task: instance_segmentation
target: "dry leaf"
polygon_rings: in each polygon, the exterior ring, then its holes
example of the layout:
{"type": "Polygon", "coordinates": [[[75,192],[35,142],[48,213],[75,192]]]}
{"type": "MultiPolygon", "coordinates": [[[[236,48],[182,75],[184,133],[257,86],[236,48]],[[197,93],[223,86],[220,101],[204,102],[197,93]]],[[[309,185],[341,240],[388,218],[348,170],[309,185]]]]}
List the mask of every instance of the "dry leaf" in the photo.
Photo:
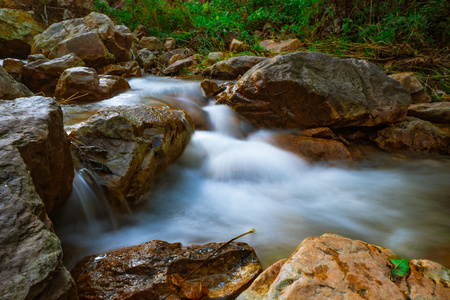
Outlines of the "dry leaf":
{"type": "Polygon", "coordinates": [[[172,275],[172,280],[173,284],[179,287],[180,287],[179,297],[192,300],[199,300],[201,299],[209,293],[209,291],[208,287],[203,285],[203,279],[197,284],[193,284],[186,281],[178,274],[176,273],[172,275]]]}

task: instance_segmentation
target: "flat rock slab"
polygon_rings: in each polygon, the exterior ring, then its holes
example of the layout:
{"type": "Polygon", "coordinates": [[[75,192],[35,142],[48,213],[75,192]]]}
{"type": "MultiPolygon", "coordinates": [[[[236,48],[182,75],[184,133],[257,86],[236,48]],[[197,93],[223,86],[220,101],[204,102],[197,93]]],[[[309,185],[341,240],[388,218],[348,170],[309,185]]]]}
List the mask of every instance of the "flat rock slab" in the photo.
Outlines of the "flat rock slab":
{"type": "Polygon", "coordinates": [[[196,245],[183,247],[180,243],[169,243],[161,241],[152,241],[143,244],[87,257],[78,263],[72,271],[81,299],[199,299],[203,296],[208,299],[233,299],[248,286],[251,282],[261,271],[261,266],[253,249],[244,243],[236,243],[224,244],[212,243],[200,246],[196,245]]]}
{"type": "Polygon", "coordinates": [[[409,260],[410,271],[404,276],[390,275],[394,266],[389,260],[398,257],[387,249],[360,241],[354,240],[331,234],[325,234],[320,237],[311,237],[304,240],[299,246],[294,254],[285,262],[281,261],[270,267],[256,279],[252,286],[237,298],[238,300],[261,299],[271,299],[275,300],[288,299],[450,299],[450,271],[439,264],[426,260],[409,260]]]}
{"type": "Polygon", "coordinates": [[[450,123],[450,102],[436,102],[432,103],[413,104],[409,106],[408,111],[408,115],[414,117],[425,120],[433,122],[444,123],[450,123]]]}
{"type": "Polygon", "coordinates": [[[251,69],[230,88],[216,96],[216,103],[228,105],[254,125],[258,127],[281,128],[285,129],[294,128],[330,127],[334,128],[356,126],[374,126],[403,120],[406,115],[407,109],[411,102],[411,97],[399,82],[387,76],[373,64],[365,60],[349,59],[340,59],[320,53],[300,52],[282,54],[262,62],[251,69]]]}

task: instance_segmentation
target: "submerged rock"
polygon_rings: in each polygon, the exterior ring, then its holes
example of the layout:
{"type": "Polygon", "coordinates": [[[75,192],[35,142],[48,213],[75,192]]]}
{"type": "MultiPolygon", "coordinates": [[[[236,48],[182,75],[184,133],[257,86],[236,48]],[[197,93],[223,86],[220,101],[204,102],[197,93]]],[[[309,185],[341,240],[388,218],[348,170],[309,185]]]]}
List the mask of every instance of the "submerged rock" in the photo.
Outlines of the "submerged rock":
{"type": "Polygon", "coordinates": [[[430,122],[411,117],[407,117],[404,121],[392,124],[385,128],[380,130],[370,138],[381,148],[388,151],[399,150],[404,150],[412,152],[432,153],[450,155],[450,129],[439,128],[430,122]]]}
{"type": "Polygon", "coordinates": [[[2,66],[0,66],[0,100],[10,100],[21,97],[26,97],[34,95],[24,84],[18,82],[12,78],[2,66]]]}
{"type": "Polygon", "coordinates": [[[161,241],[152,241],[143,244],[87,257],[78,263],[72,271],[78,290],[80,299],[199,299],[203,296],[215,299],[232,299],[242,292],[261,271],[261,265],[254,251],[246,243],[236,243],[224,244],[212,243],[201,246],[197,245],[182,247],[181,243],[169,243],[161,241]],[[192,298],[196,291],[197,298],[192,298]]]}
{"type": "Polygon", "coordinates": [[[53,99],[42,97],[18,98],[11,101],[0,101],[0,200],[0,277],[0,298],[5,300],[28,299],[52,300],[61,299],[77,299],[74,282],[62,261],[63,254],[59,240],[53,232],[52,225],[46,214],[54,207],[62,205],[70,194],[73,176],[73,166],[63,125],[61,109],[53,99]]]}
{"type": "Polygon", "coordinates": [[[229,105],[237,112],[246,118],[249,122],[258,127],[293,128],[330,127],[371,126],[400,121],[406,116],[407,107],[411,104],[411,97],[399,82],[388,77],[374,65],[364,60],[350,59],[340,59],[319,53],[295,52],[297,53],[283,54],[262,62],[250,70],[239,80],[227,90],[216,96],[216,103],[229,105]]]}
{"type": "Polygon", "coordinates": [[[136,203],[152,186],[156,176],[164,170],[181,155],[189,140],[194,128],[192,119],[183,111],[141,105],[129,107],[113,107],[102,110],[88,120],[86,124],[70,135],[78,143],[74,150],[74,157],[79,159],[87,167],[94,170],[99,177],[103,180],[108,196],[115,206],[122,206],[125,201],[136,203]]]}
{"type": "Polygon", "coordinates": [[[409,261],[410,272],[405,276],[390,275],[394,266],[390,259],[399,258],[388,249],[360,241],[354,240],[331,234],[325,234],[320,237],[311,237],[304,240],[299,246],[293,255],[285,262],[279,262],[257,278],[252,286],[236,299],[240,300],[261,299],[380,299],[450,299],[450,271],[439,264],[426,260],[413,260],[409,261]]]}

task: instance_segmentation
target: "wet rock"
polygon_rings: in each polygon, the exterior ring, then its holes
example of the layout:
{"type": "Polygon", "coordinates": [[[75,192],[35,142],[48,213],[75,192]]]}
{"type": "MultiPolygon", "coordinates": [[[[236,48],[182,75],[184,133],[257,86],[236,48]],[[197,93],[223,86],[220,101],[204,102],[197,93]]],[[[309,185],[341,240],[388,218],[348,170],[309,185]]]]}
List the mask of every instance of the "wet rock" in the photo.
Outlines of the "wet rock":
{"type": "Polygon", "coordinates": [[[137,61],[126,61],[128,62],[124,62],[117,64],[113,64],[102,67],[97,70],[98,74],[111,75],[113,75],[125,77],[138,77],[142,76],[141,70],[139,65],[137,61]]]}
{"type": "MultiPolygon", "coordinates": [[[[346,238],[331,234],[325,234],[320,237],[311,237],[304,240],[299,246],[295,252],[283,265],[278,274],[269,275],[267,281],[271,285],[258,290],[257,286],[247,290],[236,299],[240,300],[261,299],[383,299],[446,299],[450,297],[450,271],[442,266],[427,260],[413,260],[408,263],[411,270],[408,275],[401,277],[394,275],[391,281],[391,271],[394,266],[390,261],[391,258],[398,258],[390,250],[360,241],[346,238]]],[[[254,282],[260,281],[259,276],[254,282]]]]}
{"type": "Polygon", "coordinates": [[[138,65],[145,70],[149,69],[155,66],[156,66],[156,62],[155,62],[157,58],[150,50],[144,48],[144,49],[139,50],[136,57],[136,61],[140,64],[138,65]]]}
{"type": "Polygon", "coordinates": [[[139,46],[142,50],[143,48],[153,51],[162,49],[164,45],[163,44],[159,38],[155,37],[149,37],[143,36],[145,37],[142,37],[139,43],[139,46]]]}
{"type": "Polygon", "coordinates": [[[61,205],[70,194],[73,166],[68,149],[68,143],[64,132],[61,109],[53,99],[41,97],[18,98],[12,101],[0,101],[0,165],[0,196],[2,203],[0,207],[0,279],[0,298],[5,300],[26,299],[54,300],[59,299],[77,299],[75,283],[61,261],[63,255],[60,242],[53,232],[52,225],[46,214],[46,207],[49,212],[53,206],[61,205]]]}
{"type": "Polygon", "coordinates": [[[120,26],[114,26],[113,22],[105,15],[93,12],[86,17],[73,19],[53,24],[42,33],[34,37],[31,54],[36,54],[41,53],[49,57],[51,52],[53,57],[57,57],[65,55],[72,52],[84,59],[87,65],[97,67],[115,62],[130,60],[132,35],[129,31],[120,26]],[[100,60],[96,61],[94,57],[99,57],[100,60]],[[97,38],[91,34],[95,34],[99,37],[97,38]]]}
{"type": "Polygon", "coordinates": [[[193,55],[192,51],[189,49],[182,48],[178,48],[178,49],[168,51],[163,53],[160,57],[160,61],[162,65],[168,65],[170,58],[175,55],[181,55],[184,59],[193,55]]]}
{"type": "Polygon", "coordinates": [[[268,58],[263,57],[247,56],[239,56],[224,60],[216,63],[212,66],[204,70],[202,74],[203,76],[212,78],[216,79],[229,80],[234,80],[238,78],[238,76],[243,75],[249,70],[257,64],[267,59],[268,58]]]}
{"type": "Polygon", "coordinates": [[[200,86],[202,90],[203,90],[206,97],[211,97],[218,93],[221,89],[216,82],[206,79],[200,83],[200,86]]]}
{"type": "Polygon", "coordinates": [[[188,115],[192,118],[196,130],[208,130],[211,128],[209,116],[202,108],[199,104],[187,95],[177,94],[172,95],[167,95],[159,101],[166,104],[173,109],[182,110],[186,111],[188,115]]]}
{"type": "Polygon", "coordinates": [[[162,74],[167,75],[174,75],[178,74],[189,67],[195,64],[195,61],[191,59],[187,58],[187,59],[178,60],[162,71],[162,74]]]}
{"type": "Polygon", "coordinates": [[[213,243],[201,246],[195,245],[183,247],[180,243],[169,243],[161,241],[152,241],[143,244],[87,257],[77,264],[71,272],[76,282],[80,298],[85,299],[166,299],[194,299],[187,296],[190,289],[199,288],[200,295],[214,299],[233,299],[244,289],[248,286],[251,282],[261,271],[261,266],[252,248],[244,243],[232,243],[228,245],[213,243]]]}
{"type": "Polygon", "coordinates": [[[0,66],[0,100],[10,100],[21,97],[26,97],[34,95],[25,85],[14,80],[2,66],[0,66]]]}
{"type": "Polygon", "coordinates": [[[64,99],[73,98],[79,101],[87,101],[107,99],[112,97],[116,93],[129,89],[130,87],[127,81],[121,77],[112,75],[98,75],[94,68],[76,67],[65,70],[61,75],[55,90],[55,97],[58,99],[64,99]]]}
{"type": "Polygon", "coordinates": [[[20,75],[22,68],[25,64],[24,62],[18,59],[6,58],[8,59],[4,59],[3,63],[3,67],[13,79],[20,82],[21,81],[21,77],[20,75]]]}
{"type": "Polygon", "coordinates": [[[278,53],[294,51],[297,51],[302,45],[302,43],[297,39],[289,39],[287,40],[278,41],[270,40],[265,40],[261,42],[260,41],[260,46],[265,49],[271,51],[278,53]]]}
{"type": "Polygon", "coordinates": [[[70,53],[73,53],[80,57],[88,67],[94,67],[94,68],[113,63],[115,59],[113,55],[107,49],[103,42],[96,33],[91,32],[79,35],[62,41],[52,48],[51,52],[49,54],[49,59],[60,57],[70,53]]]}
{"type": "Polygon", "coordinates": [[[75,54],[73,53],[51,60],[46,59],[34,61],[25,65],[22,69],[22,73],[21,74],[23,83],[31,90],[36,93],[39,92],[43,92],[46,94],[53,94],[61,74],[67,69],[75,67],[84,66],[84,62],[75,54]]]}
{"type": "Polygon", "coordinates": [[[432,153],[450,155],[450,130],[437,127],[430,122],[412,117],[407,117],[404,121],[392,124],[385,128],[378,131],[375,135],[371,136],[371,140],[375,142],[380,148],[389,151],[400,150],[414,152],[432,153]]]}
{"type": "Polygon", "coordinates": [[[242,52],[246,50],[246,46],[245,43],[236,39],[233,39],[231,43],[229,48],[230,52],[238,52],[236,53],[242,52]]]}
{"type": "Polygon", "coordinates": [[[330,139],[334,139],[336,137],[334,133],[332,132],[330,128],[326,127],[321,127],[317,128],[312,128],[304,130],[301,133],[302,136],[306,136],[316,138],[330,139]]]}
{"type": "Polygon", "coordinates": [[[415,77],[413,72],[404,72],[406,73],[401,73],[389,75],[392,78],[400,82],[404,87],[410,94],[412,99],[412,103],[427,103],[431,102],[431,98],[427,94],[419,80],[415,77]]]}
{"type": "Polygon", "coordinates": [[[285,150],[292,152],[309,161],[334,161],[353,160],[350,152],[343,143],[335,140],[320,138],[315,138],[302,136],[298,136],[290,134],[281,134],[274,136],[272,142],[277,146],[285,150]]]}
{"type": "Polygon", "coordinates": [[[131,107],[114,107],[102,110],[88,120],[86,124],[70,135],[82,145],[74,149],[74,157],[81,160],[86,167],[93,169],[104,182],[108,197],[115,206],[121,206],[126,201],[133,203],[137,202],[152,187],[155,177],[163,171],[181,155],[190,138],[193,131],[193,123],[190,117],[182,111],[146,106],[135,106],[131,107]],[[96,147],[103,150],[99,152],[89,152],[85,146],[96,147]]]}
{"type": "Polygon", "coordinates": [[[388,77],[374,65],[364,60],[350,59],[340,59],[319,53],[296,52],[288,54],[282,54],[262,62],[250,70],[230,88],[216,96],[216,103],[229,105],[256,127],[293,128],[332,127],[333,128],[355,126],[372,126],[399,121],[406,116],[407,108],[411,102],[411,98],[400,83],[388,77]]]}
{"type": "Polygon", "coordinates": [[[450,123],[450,102],[436,102],[434,103],[430,103],[414,104],[409,106],[408,111],[408,115],[414,117],[433,122],[442,123],[450,123]]]}
{"type": "Polygon", "coordinates": [[[24,11],[4,8],[0,8],[0,58],[11,58],[26,59],[30,52],[34,36],[44,31],[44,26],[38,22],[28,13],[24,11]]]}

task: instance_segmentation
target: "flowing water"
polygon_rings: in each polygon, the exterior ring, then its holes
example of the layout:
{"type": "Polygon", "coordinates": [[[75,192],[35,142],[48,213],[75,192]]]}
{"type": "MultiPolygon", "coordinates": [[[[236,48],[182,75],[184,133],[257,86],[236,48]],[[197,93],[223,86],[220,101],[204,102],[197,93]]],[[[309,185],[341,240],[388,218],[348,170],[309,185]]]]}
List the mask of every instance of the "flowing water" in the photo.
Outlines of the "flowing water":
{"type": "Polygon", "coordinates": [[[240,239],[254,247],[265,267],[279,259],[288,257],[304,238],[329,232],[387,247],[399,255],[412,258],[430,258],[450,266],[450,159],[440,157],[407,159],[388,154],[375,156],[350,167],[323,164],[309,165],[296,156],[270,145],[266,140],[275,133],[267,130],[255,130],[238,120],[229,107],[210,104],[201,94],[198,81],[192,81],[148,76],[129,80],[132,90],[110,99],[89,104],[64,106],[67,131],[72,130],[101,107],[146,103],[161,104],[168,95],[182,103],[193,100],[194,106],[209,118],[211,131],[196,131],[180,160],[164,172],[140,206],[130,208],[129,214],[116,215],[108,209],[107,202],[86,169],[78,173],[74,185],[75,191],[60,221],[56,223],[56,230],[63,243],[66,264],[70,268],[78,260],[87,255],[141,243],[155,239],[186,244],[202,244],[210,242],[224,242],[253,228],[257,231],[240,239]]]}

